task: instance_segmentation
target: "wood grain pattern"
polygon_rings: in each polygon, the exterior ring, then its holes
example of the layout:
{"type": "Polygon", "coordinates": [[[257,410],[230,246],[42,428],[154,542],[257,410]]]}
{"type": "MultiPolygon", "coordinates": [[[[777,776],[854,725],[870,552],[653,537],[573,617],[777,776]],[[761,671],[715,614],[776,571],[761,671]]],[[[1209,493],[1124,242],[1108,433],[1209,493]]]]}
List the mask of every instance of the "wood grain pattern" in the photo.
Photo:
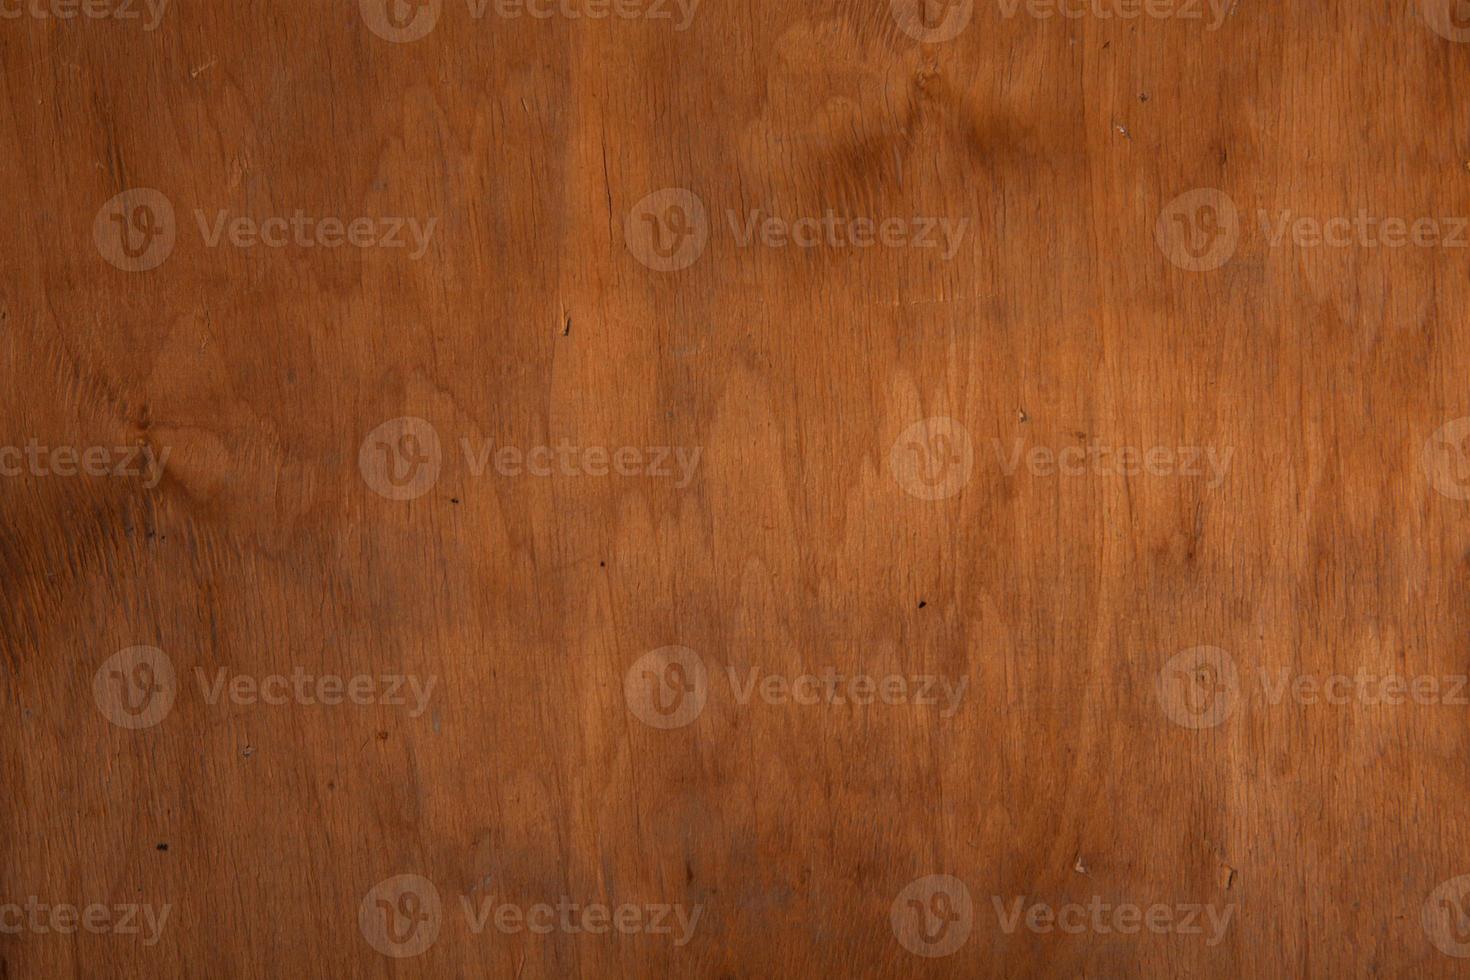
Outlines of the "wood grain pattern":
{"type": "Polygon", "coordinates": [[[723,2],[382,0],[145,4],[0,1],[0,246],[0,570],[0,760],[0,976],[1018,976],[1463,976],[1470,944],[1466,821],[1467,511],[1470,135],[1460,120],[1470,68],[1466,4],[1066,0],[723,2]]]}

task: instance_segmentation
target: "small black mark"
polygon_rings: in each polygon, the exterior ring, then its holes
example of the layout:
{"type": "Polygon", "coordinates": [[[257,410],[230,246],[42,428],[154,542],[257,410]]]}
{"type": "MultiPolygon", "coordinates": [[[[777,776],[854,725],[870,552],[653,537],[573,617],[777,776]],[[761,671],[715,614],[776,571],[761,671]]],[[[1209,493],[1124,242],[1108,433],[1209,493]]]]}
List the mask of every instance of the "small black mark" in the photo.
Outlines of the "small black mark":
{"type": "Polygon", "coordinates": [[[600,561],[599,563],[599,567],[604,568],[606,567],[606,562],[604,561],[600,561]]]}
{"type": "Polygon", "coordinates": [[[927,606],[927,602],[921,599],[918,604],[918,608],[922,609],[927,606]]]}
{"type": "Polygon", "coordinates": [[[451,503],[456,505],[461,503],[460,499],[456,497],[449,498],[451,503]]]}
{"type": "Polygon", "coordinates": [[[167,852],[169,849],[169,844],[165,842],[161,842],[156,845],[156,849],[161,852],[167,852]]]}
{"type": "Polygon", "coordinates": [[[570,314],[564,314],[564,323],[561,335],[564,337],[569,336],[572,328],[572,319],[570,314]]]}

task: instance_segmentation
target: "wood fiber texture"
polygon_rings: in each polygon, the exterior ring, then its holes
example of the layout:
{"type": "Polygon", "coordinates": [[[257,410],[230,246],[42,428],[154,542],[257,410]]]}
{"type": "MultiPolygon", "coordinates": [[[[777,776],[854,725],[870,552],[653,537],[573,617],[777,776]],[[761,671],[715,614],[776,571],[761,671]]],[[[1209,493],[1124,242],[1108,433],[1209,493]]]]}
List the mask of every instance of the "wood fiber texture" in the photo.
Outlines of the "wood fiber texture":
{"type": "Polygon", "coordinates": [[[232,0],[0,0],[0,725],[0,977],[1452,977],[1470,972],[1470,690],[1470,232],[1470,3],[1149,0],[232,0]]]}

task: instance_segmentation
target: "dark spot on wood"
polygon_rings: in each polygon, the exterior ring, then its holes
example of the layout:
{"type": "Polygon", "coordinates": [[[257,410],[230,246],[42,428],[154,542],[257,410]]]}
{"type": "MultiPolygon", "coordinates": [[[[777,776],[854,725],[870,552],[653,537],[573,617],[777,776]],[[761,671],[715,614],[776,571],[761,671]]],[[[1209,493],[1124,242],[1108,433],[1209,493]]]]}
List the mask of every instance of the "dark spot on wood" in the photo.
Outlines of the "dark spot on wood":
{"type": "Polygon", "coordinates": [[[161,852],[167,852],[169,849],[169,844],[165,842],[161,842],[156,845],[156,849],[161,852]]]}
{"type": "Polygon", "coordinates": [[[927,606],[927,602],[924,600],[920,600],[918,604],[918,608],[922,609],[927,606]]]}

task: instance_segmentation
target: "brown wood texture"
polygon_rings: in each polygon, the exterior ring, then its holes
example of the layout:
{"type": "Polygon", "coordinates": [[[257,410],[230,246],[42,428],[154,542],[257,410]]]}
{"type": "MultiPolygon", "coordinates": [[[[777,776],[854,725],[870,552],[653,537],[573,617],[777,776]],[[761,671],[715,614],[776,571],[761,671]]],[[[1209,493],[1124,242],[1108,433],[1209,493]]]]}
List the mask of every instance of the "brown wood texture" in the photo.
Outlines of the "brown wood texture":
{"type": "Polygon", "coordinates": [[[1459,976],[1470,968],[1467,696],[1470,566],[1470,235],[1470,3],[1045,0],[801,1],[203,0],[0,0],[0,423],[0,761],[0,977],[1459,976]]]}

